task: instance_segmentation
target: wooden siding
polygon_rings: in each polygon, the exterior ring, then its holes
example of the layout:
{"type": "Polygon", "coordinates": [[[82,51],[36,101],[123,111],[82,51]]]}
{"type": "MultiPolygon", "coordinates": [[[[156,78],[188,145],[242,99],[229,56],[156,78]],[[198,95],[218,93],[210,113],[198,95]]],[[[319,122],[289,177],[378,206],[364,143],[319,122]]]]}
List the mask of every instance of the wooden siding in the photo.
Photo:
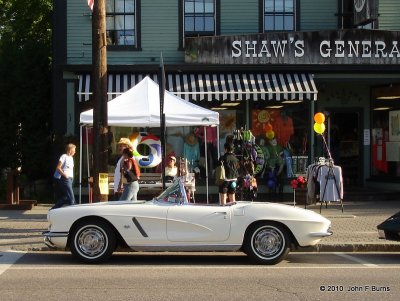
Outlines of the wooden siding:
{"type": "Polygon", "coordinates": [[[240,0],[221,0],[221,11],[220,15],[221,21],[220,31],[221,35],[243,34],[252,33],[259,33],[259,0],[250,0],[246,1],[240,0]]]}
{"type": "Polygon", "coordinates": [[[86,2],[87,1],[72,0],[74,1],[67,1],[67,64],[91,64],[91,16],[91,12],[86,2]]]}
{"type": "MultiPolygon", "coordinates": [[[[108,51],[108,64],[158,64],[161,52],[166,63],[182,63],[184,59],[183,52],[178,50],[179,44],[178,21],[178,0],[166,0],[141,0],[141,51],[108,51]]],[[[67,29],[67,64],[91,64],[91,23],[90,10],[85,1],[79,0],[69,0],[67,10],[68,14],[67,29]]]]}
{"type": "Polygon", "coordinates": [[[400,20],[399,16],[400,10],[400,1],[398,0],[379,0],[379,7],[378,11],[379,17],[378,16],[379,24],[379,29],[382,30],[394,30],[399,31],[400,29],[400,20]]]}
{"type": "Polygon", "coordinates": [[[337,13],[337,0],[300,0],[300,26],[299,31],[332,30],[337,29],[337,16],[334,15],[337,13]]]}
{"type": "MultiPolygon", "coordinates": [[[[184,53],[178,49],[179,45],[179,25],[180,19],[178,7],[178,0],[141,0],[141,51],[108,51],[108,64],[157,64],[162,51],[164,60],[168,64],[175,63],[179,64],[184,62],[184,53]]],[[[91,12],[84,0],[67,0],[67,64],[91,64],[91,12]]],[[[220,35],[229,35],[251,34],[259,32],[259,0],[220,0],[220,35]]],[[[300,31],[337,30],[337,0],[300,0],[300,31]]],[[[400,30],[400,19],[397,14],[400,10],[400,0],[379,0],[379,30],[400,30]]]]}

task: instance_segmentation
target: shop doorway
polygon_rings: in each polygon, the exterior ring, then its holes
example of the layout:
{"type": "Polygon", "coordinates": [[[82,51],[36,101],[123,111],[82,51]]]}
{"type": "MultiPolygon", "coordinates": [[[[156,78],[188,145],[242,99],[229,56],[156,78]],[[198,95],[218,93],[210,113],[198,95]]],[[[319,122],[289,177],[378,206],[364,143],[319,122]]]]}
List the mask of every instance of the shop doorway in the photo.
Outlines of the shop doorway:
{"type": "Polygon", "coordinates": [[[344,185],[349,186],[358,186],[362,185],[362,180],[361,182],[363,165],[362,147],[361,143],[362,139],[362,109],[341,109],[335,108],[329,110],[329,141],[331,153],[334,160],[335,164],[342,167],[344,185]]]}

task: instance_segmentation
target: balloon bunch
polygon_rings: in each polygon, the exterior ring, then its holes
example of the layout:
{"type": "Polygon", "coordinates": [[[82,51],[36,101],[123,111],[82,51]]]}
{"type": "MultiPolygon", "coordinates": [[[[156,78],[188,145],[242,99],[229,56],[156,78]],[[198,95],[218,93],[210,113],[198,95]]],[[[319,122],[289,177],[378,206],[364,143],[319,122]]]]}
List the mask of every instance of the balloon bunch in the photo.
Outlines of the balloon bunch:
{"type": "Polygon", "coordinates": [[[265,126],[266,132],[266,137],[270,140],[272,140],[275,136],[275,131],[274,133],[273,128],[271,124],[269,123],[265,126]]]}
{"type": "Polygon", "coordinates": [[[322,135],[324,132],[326,128],[324,123],[325,119],[325,115],[323,113],[319,112],[314,115],[314,122],[315,120],[314,127],[314,131],[318,134],[322,135]]]}

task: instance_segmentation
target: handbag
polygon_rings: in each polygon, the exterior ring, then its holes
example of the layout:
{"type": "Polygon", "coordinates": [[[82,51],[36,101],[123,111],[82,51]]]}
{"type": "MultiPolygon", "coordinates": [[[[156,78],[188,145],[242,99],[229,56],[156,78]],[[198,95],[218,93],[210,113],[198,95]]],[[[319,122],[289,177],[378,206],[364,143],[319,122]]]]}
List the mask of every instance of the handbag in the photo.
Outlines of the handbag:
{"type": "MultiPolygon", "coordinates": [[[[124,176],[126,179],[128,183],[130,183],[138,180],[138,179],[140,175],[137,174],[138,172],[136,168],[137,167],[136,162],[132,161],[135,159],[130,159],[132,163],[132,166],[130,170],[125,170],[124,172],[124,176]]],[[[140,169],[139,172],[140,174],[140,169]]]]}
{"type": "Polygon", "coordinates": [[[220,164],[220,165],[216,167],[215,172],[216,177],[215,181],[216,185],[222,185],[225,180],[225,169],[223,163],[220,164]]]}

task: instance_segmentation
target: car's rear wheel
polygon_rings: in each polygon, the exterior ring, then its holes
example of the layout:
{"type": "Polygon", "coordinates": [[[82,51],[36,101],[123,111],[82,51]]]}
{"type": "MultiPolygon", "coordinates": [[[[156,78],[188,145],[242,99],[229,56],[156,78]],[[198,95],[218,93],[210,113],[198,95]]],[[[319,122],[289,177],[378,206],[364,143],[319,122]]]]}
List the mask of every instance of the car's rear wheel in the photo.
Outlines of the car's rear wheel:
{"type": "Polygon", "coordinates": [[[96,263],[105,261],[111,256],[116,246],[116,237],[114,232],[108,224],[100,220],[92,220],[88,221],[83,221],[76,226],[70,238],[70,247],[72,254],[82,261],[89,263],[96,263]]]}
{"type": "Polygon", "coordinates": [[[244,251],[251,259],[257,263],[270,265],[279,263],[284,259],[289,252],[290,248],[290,240],[286,229],[281,225],[273,223],[265,223],[261,224],[258,224],[249,229],[244,242],[244,251]]]}

